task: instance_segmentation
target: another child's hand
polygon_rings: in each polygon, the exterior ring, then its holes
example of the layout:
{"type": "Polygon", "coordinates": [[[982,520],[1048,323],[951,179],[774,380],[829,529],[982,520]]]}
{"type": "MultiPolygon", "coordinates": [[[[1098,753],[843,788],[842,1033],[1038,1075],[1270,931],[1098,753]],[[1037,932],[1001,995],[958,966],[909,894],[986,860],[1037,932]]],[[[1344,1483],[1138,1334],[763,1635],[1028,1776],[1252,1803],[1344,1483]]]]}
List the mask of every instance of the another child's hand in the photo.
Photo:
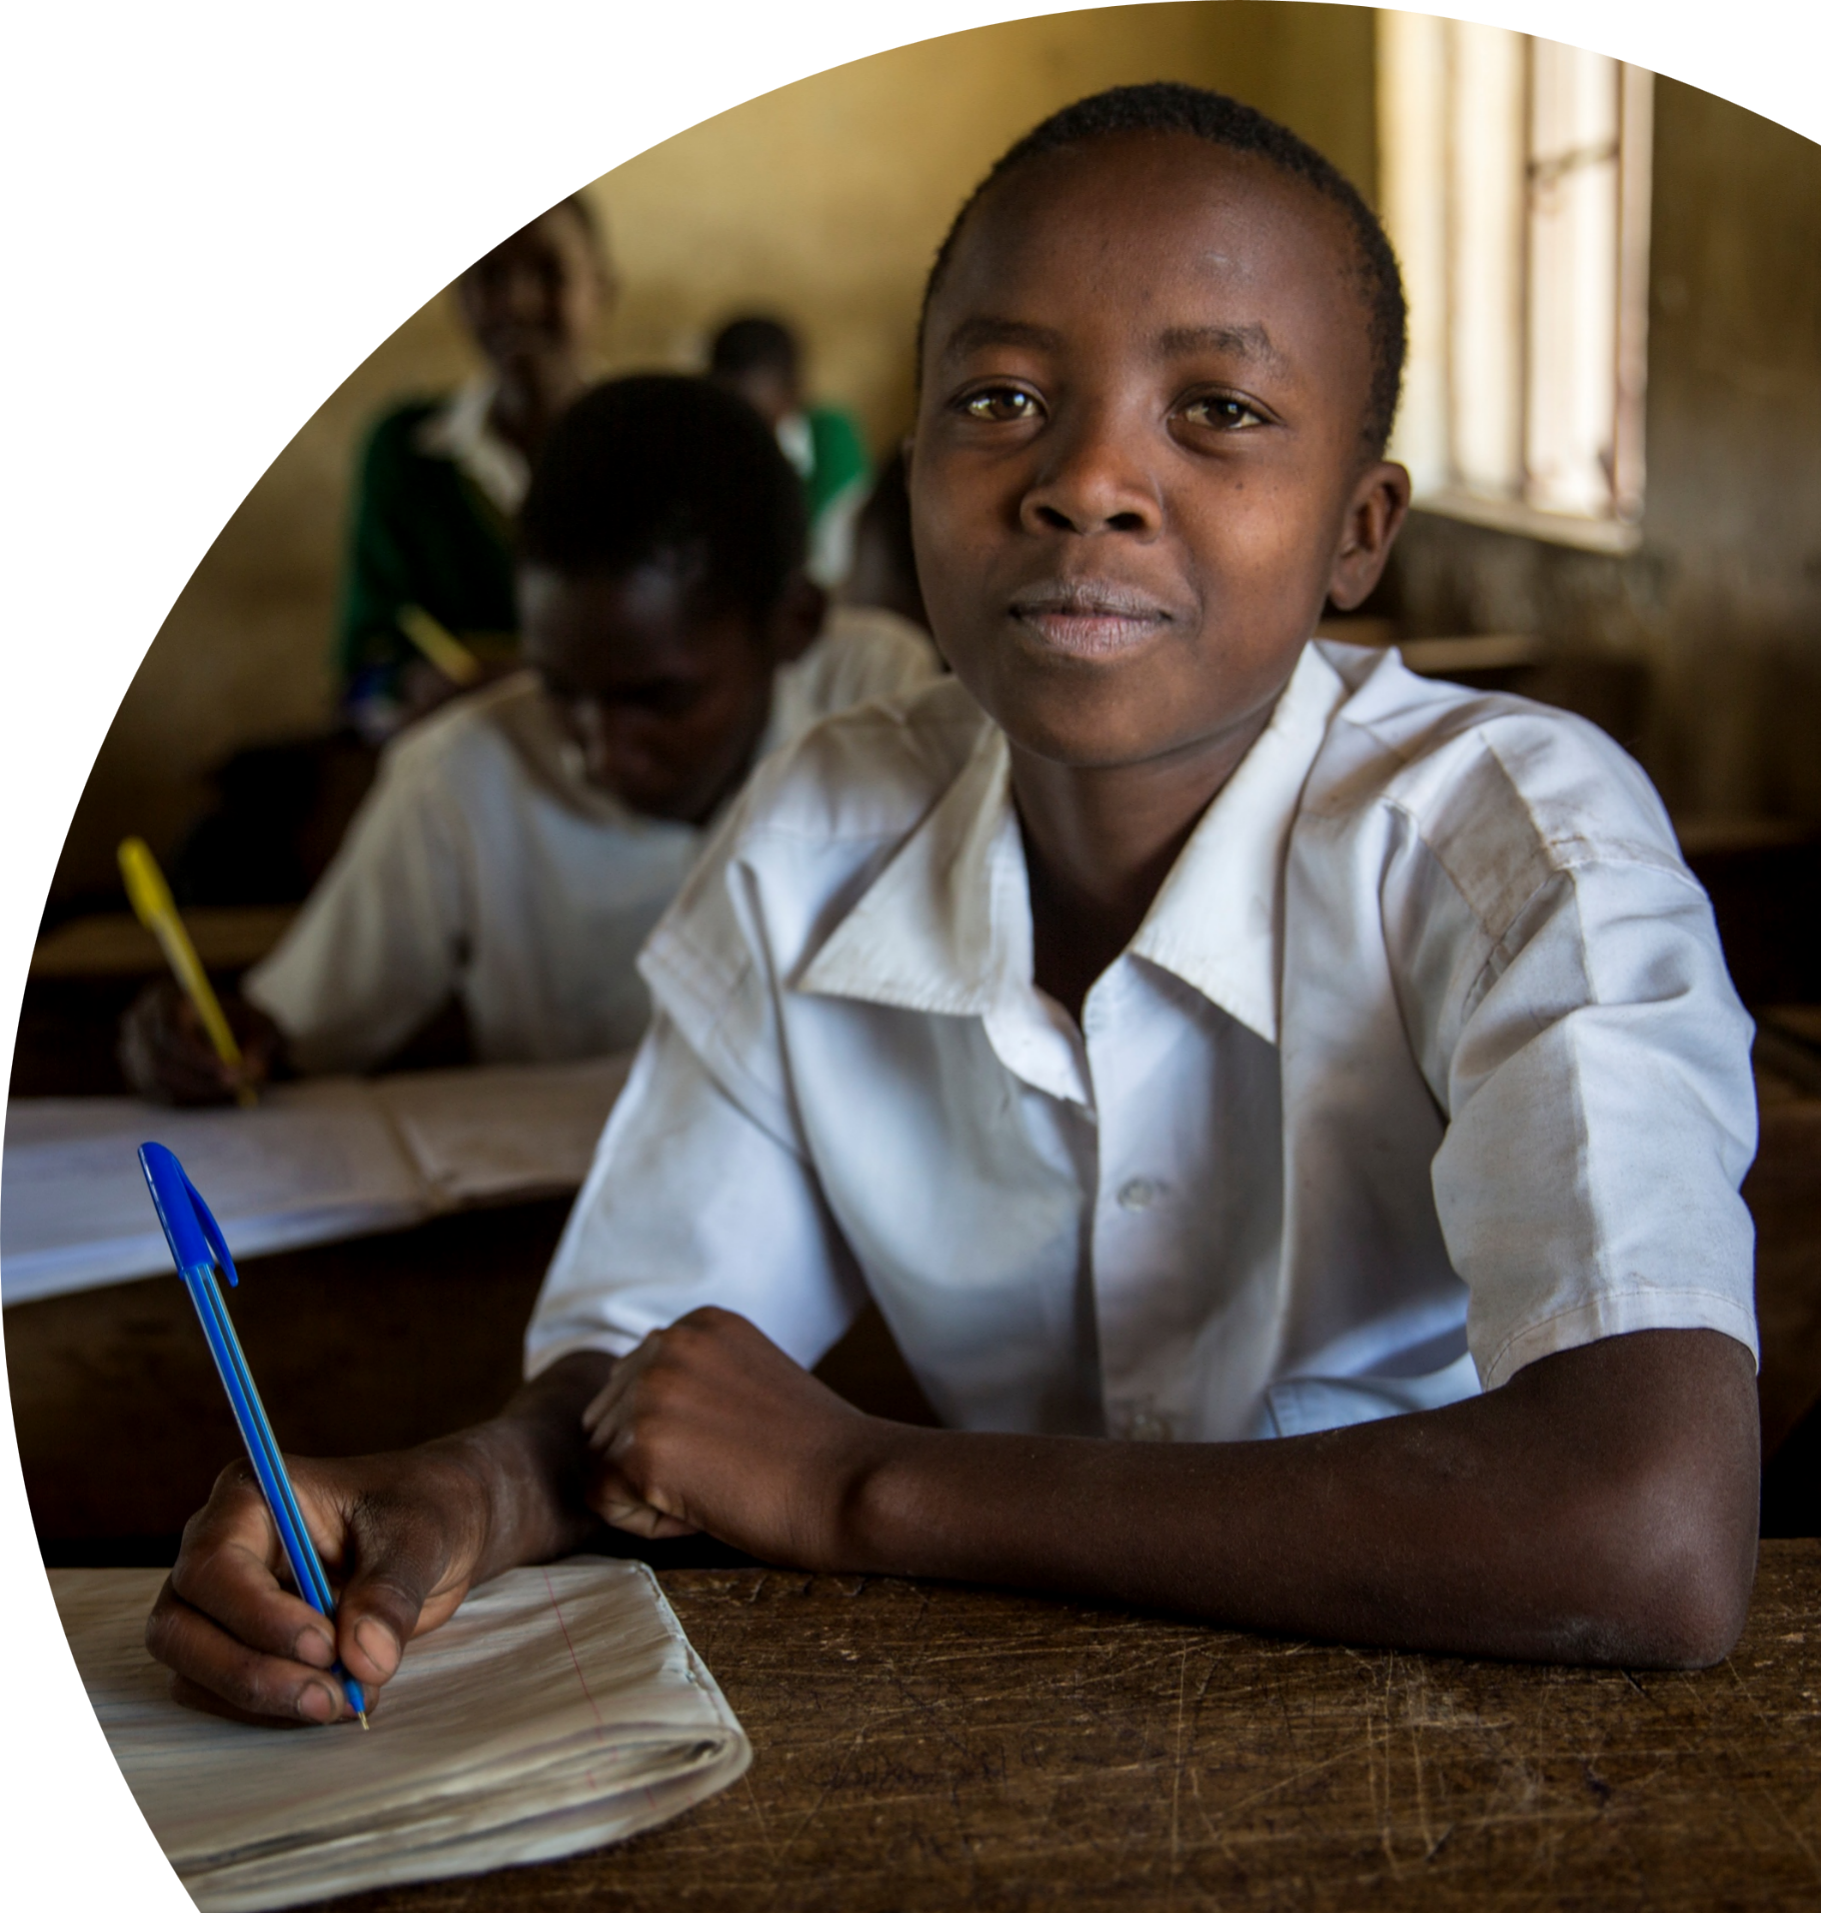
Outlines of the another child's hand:
{"type": "Polygon", "coordinates": [[[842,1518],[889,1425],[859,1413],[793,1361],[744,1317],[705,1307],[650,1335],[619,1364],[582,1416],[596,1468],[585,1494],[590,1508],[613,1526],[654,1539],[704,1531],[763,1559],[805,1568],[830,1569],[843,1566],[842,1518]]]}
{"type": "Polygon", "coordinates": [[[231,1102],[243,1085],[256,1087],[270,1077],[283,1054],[283,1035],[269,1016],[236,995],[224,999],[223,1008],[241,1051],[241,1065],[237,1071],[215,1053],[192,1002],[166,977],[146,986],[123,1016],[117,1055],[124,1075],[135,1092],[154,1101],[189,1105],[231,1102]]]}

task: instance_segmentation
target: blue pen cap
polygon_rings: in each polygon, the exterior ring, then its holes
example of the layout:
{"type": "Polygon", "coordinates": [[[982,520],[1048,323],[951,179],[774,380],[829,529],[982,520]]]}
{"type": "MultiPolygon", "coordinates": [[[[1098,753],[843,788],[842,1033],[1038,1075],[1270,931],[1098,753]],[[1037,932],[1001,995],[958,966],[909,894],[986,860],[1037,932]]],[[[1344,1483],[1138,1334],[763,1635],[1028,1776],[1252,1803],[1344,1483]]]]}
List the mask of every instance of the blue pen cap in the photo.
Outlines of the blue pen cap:
{"type": "Polygon", "coordinates": [[[173,1153],[161,1144],[150,1140],[139,1147],[138,1156],[155,1209],[180,1273],[218,1266],[231,1286],[238,1286],[237,1270],[218,1224],[173,1153]]]}

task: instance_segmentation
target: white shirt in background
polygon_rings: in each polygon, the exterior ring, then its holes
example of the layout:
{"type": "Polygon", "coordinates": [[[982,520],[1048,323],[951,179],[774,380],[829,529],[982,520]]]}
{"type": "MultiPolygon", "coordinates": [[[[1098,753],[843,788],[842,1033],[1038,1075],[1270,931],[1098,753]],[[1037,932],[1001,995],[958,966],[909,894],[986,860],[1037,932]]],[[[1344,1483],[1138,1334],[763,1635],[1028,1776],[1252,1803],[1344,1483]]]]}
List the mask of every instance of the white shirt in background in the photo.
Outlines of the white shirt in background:
{"type": "MultiPolygon", "coordinates": [[[[606,1053],[636,1044],[648,1018],[648,996],[634,964],[639,947],[681,885],[706,840],[704,828],[644,818],[589,782],[534,673],[524,672],[434,713],[386,748],[377,780],[336,857],[283,942],[246,980],[243,993],[277,1021],[300,1068],[310,1072],[362,1070],[387,1058],[454,996],[463,1004],[477,1060],[487,1063],[563,1061],[606,1053]]],[[[923,685],[940,669],[932,647],[917,628],[889,613],[842,607],[803,657],[777,674],[763,749],[777,748],[832,711],[923,685]]]]}
{"type": "Polygon", "coordinates": [[[1089,992],[1080,1028],[1033,985],[1028,881],[1002,737],[955,682],[827,723],[762,770],[641,959],[657,1015],[571,1217],[527,1336],[529,1373],[579,1348],[619,1353],[701,1303],[740,1311],[804,1364],[821,1357],[871,1294],[940,1417],[957,1428],[1210,1440],[1300,1432],[1448,1402],[1500,1384],[1526,1363],[1607,1335],[1655,1327],[1712,1327],[1755,1349],[1751,1225],[1737,1191],[1756,1142],[1748,1022],[1729,985],[1708,905],[1642,772],[1601,732],[1560,712],[1416,678],[1392,655],[1321,642],[1307,649],[1266,730],[1202,819],[1131,944],[1089,992]]]}

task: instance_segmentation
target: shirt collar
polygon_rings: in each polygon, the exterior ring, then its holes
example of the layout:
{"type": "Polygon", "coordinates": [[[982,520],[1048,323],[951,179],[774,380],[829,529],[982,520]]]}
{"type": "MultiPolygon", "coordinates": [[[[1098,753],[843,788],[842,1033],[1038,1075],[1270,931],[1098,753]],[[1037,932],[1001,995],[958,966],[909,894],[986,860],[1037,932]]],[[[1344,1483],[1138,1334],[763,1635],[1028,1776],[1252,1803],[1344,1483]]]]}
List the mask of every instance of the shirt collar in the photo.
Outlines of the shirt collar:
{"type": "Polygon", "coordinates": [[[1276,1044],[1282,967],[1283,891],[1287,844],[1303,787],[1346,687],[1331,665],[1313,645],[1306,647],[1266,727],[1204,815],[1162,886],[1129,949],[1181,979],[1267,1041],[1276,1044]]]}
{"type": "Polygon", "coordinates": [[[529,465],[522,452],[493,428],[490,413],[498,381],[484,374],[469,380],[443,405],[425,419],[416,433],[418,448],[429,455],[450,459],[506,518],[514,517],[522,504],[529,484],[529,465]]]}
{"type": "MultiPolygon", "coordinates": [[[[807,993],[842,996],[937,1014],[974,1015],[1003,1023],[1016,1000],[1034,998],[1028,880],[1009,782],[1009,753],[998,727],[983,723],[980,739],[957,777],[799,974],[795,987],[807,993]]],[[[1269,1042],[1277,1042],[1284,852],[1304,782],[1346,687],[1333,668],[1312,645],[1305,649],[1265,729],[1198,824],[1128,950],[1168,970],[1269,1042]]]]}

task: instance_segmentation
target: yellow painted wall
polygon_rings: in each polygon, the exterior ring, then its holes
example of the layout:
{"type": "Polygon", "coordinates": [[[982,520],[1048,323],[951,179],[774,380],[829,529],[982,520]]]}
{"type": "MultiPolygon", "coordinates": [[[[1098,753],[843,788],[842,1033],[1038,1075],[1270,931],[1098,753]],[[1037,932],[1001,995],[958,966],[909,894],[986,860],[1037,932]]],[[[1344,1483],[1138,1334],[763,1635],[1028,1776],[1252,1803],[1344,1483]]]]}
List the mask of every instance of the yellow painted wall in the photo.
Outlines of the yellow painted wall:
{"type": "Polygon", "coordinates": [[[1370,11],[1235,0],[1227,4],[1132,7],[1050,16],[929,42],[822,74],[704,124],[624,165],[591,188],[624,265],[628,291],[614,332],[617,361],[696,363],[716,322],[742,308],[778,307],[799,323],[810,342],[817,386],[858,409],[877,445],[903,429],[910,409],[912,331],[925,270],[958,205],[1011,140],[1060,105],[1109,85],[1167,77],[1218,87],[1257,104],[1305,134],[1370,192],[1375,175],[1370,11]]]}
{"type": "MultiPolygon", "coordinates": [[[[959,201],[1009,141],[1061,103],[1111,84],[1170,77],[1227,89],[1287,121],[1370,191],[1375,171],[1371,11],[1275,0],[1218,0],[1062,13],[927,42],[816,76],[705,123],[630,162],[589,189],[608,226],[625,293],[602,352],[609,367],[690,363],[715,325],[739,307],[766,306],[797,320],[810,344],[812,384],[856,411],[881,447],[907,423],[914,314],[925,267],[959,201]]],[[[365,421],[390,398],[444,388],[464,374],[469,354],[445,296],[405,323],[305,424],[230,521],[173,609],[121,706],[72,827],[56,889],[65,895],[111,884],[113,843],[130,828],[166,848],[205,802],[205,769],[240,745],[320,728],[330,716],[328,647],[349,465],[365,421]]]]}

